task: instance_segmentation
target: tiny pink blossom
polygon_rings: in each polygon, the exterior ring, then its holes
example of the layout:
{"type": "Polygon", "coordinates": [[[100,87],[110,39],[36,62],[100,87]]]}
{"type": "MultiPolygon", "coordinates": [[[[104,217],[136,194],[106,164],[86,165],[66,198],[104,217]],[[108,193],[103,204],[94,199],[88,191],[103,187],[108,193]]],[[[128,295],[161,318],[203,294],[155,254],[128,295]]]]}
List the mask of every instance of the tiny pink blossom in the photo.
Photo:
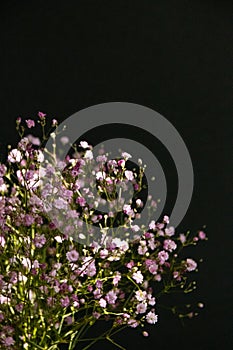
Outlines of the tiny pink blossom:
{"type": "Polygon", "coordinates": [[[197,264],[193,259],[189,258],[187,258],[186,261],[186,268],[188,272],[193,271],[197,268],[197,264]]]}
{"type": "Polygon", "coordinates": [[[150,312],[146,315],[146,319],[149,324],[155,324],[158,320],[158,315],[154,315],[156,314],[152,312],[150,312]]]}
{"type": "Polygon", "coordinates": [[[89,148],[89,144],[85,141],[81,141],[80,144],[80,146],[84,149],[89,148]]]}
{"type": "Polygon", "coordinates": [[[100,251],[100,257],[101,259],[105,259],[108,255],[108,253],[109,253],[107,249],[103,249],[101,250],[100,251]]]}
{"type": "Polygon", "coordinates": [[[35,127],[35,123],[34,120],[29,119],[27,120],[26,121],[27,127],[30,128],[35,127]]]}
{"type": "Polygon", "coordinates": [[[142,271],[138,271],[134,273],[133,273],[132,277],[137,283],[141,284],[143,281],[143,276],[141,272],[142,271]]]}
{"type": "Polygon", "coordinates": [[[199,230],[198,235],[201,240],[205,240],[206,239],[206,235],[204,231],[200,231],[199,230]]]}
{"type": "Polygon", "coordinates": [[[175,233],[175,228],[172,226],[168,227],[165,229],[165,234],[168,236],[173,236],[175,233]]]}
{"type": "Polygon", "coordinates": [[[12,163],[20,162],[22,159],[22,155],[20,151],[16,149],[12,149],[14,150],[11,150],[8,156],[8,161],[12,163]]]}
{"type": "Polygon", "coordinates": [[[107,303],[105,299],[103,298],[102,297],[99,301],[99,305],[104,308],[106,308],[107,303]]]}
{"type": "Polygon", "coordinates": [[[109,304],[115,304],[116,299],[117,301],[117,297],[116,293],[112,290],[108,292],[106,296],[106,299],[109,304]]]}
{"type": "Polygon", "coordinates": [[[147,308],[147,303],[143,302],[141,303],[139,303],[136,308],[137,309],[137,313],[142,314],[146,312],[147,308]]]}
{"type": "Polygon", "coordinates": [[[163,250],[164,251],[160,251],[158,254],[159,263],[162,265],[164,264],[167,259],[168,261],[169,256],[167,252],[163,250]]]}
{"type": "Polygon", "coordinates": [[[165,240],[164,243],[163,248],[168,251],[171,252],[176,249],[177,246],[175,242],[169,239],[165,240]]]}
{"type": "Polygon", "coordinates": [[[15,342],[13,338],[10,336],[11,337],[7,337],[2,340],[3,345],[8,346],[6,347],[13,345],[14,345],[15,342]]]}
{"type": "Polygon", "coordinates": [[[68,307],[70,305],[70,301],[68,296],[66,296],[62,299],[61,300],[61,305],[64,307],[68,307]]]}
{"type": "Polygon", "coordinates": [[[179,236],[179,238],[182,244],[186,242],[186,238],[185,234],[181,233],[179,236]]]}
{"type": "Polygon", "coordinates": [[[152,231],[153,230],[156,228],[156,224],[154,220],[152,220],[149,225],[149,227],[152,231]]]}
{"type": "Polygon", "coordinates": [[[38,117],[41,119],[45,119],[46,115],[46,114],[40,111],[38,113],[38,117]]]}
{"type": "Polygon", "coordinates": [[[75,250],[74,249],[66,253],[66,255],[67,259],[71,262],[74,262],[78,260],[79,258],[79,253],[75,250]]]}
{"type": "Polygon", "coordinates": [[[126,170],[125,173],[125,177],[130,181],[132,181],[134,179],[133,172],[128,170],[126,170]]]}
{"type": "Polygon", "coordinates": [[[167,224],[169,224],[169,218],[166,214],[163,218],[163,222],[167,224]]]}

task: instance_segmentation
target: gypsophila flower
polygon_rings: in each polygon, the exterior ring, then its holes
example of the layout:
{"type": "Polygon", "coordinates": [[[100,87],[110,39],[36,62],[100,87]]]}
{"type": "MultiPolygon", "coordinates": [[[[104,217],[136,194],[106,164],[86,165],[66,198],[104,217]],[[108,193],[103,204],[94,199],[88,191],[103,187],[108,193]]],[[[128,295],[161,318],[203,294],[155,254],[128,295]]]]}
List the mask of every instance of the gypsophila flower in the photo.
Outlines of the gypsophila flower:
{"type": "Polygon", "coordinates": [[[132,277],[137,283],[141,284],[143,281],[143,276],[141,272],[142,271],[138,271],[134,273],[133,273],[132,277]]]}
{"type": "Polygon", "coordinates": [[[3,338],[2,340],[2,344],[7,347],[11,347],[10,346],[15,344],[15,343],[14,339],[10,336],[10,337],[3,338]]]}
{"type": "Polygon", "coordinates": [[[27,120],[26,121],[27,127],[30,128],[35,127],[35,123],[34,120],[29,119],[27,120]]]}
{"type": "Polygon", "coordinates": [[[150,312],[146,315],[146,319],[149,324],[155,324],[158,320],[158,316],[157,314],[156,316],[154,312],[150,312]]]}
{"type": "Polygon", "coordinates": [[[136,309],[137,311],[137,313],[142,314],[146,312],[147,308],[147,303],[145,302],[141,302],[143,303],[138,304],[136,309]]]}
{"type": "Polygon", "coordinates": [[[101,298],[99,301],[99,305],[104,308],[106,308],[107,303],[105,299],[101,298]]]}
{"type": "Polygon", "coordinates": [[[175,242],[169,239],[165,240],[164,239],[164,243],[163,248],[168,251],[171,252],[176,249],[177,246],[175,242]]]}
{"type": "Polygon", "coordinates": [[[8,156],[8,161],[12,163],[18,162],[19,163],[22,159],[22,155],[20,151],[16,149],[14,149],[11,151],[10,152],[8,156]]]}
{"type": "Polygon", "coordinates": [[[79,254],[76,250],[72,250],[66,253],[66,255],[67,259],[71,262],[74,262],[78,260],[79,258],[79,254]]]}
{"type": "Polygon", "coordinates": [[[33,242],[37,248],[42,248],[45,243],[46,243],[46,239],[44,234],[41,235],[37,233],[35,236],[34,240],[33,241],[33,242]]]}
{"type": "Polygon", "coordinates": [[[187,258],[186,261],[186,267],[187,271],[192,272],[190,271],[194,271],[197,267],[197,264],[193,259],[187,258]]]}

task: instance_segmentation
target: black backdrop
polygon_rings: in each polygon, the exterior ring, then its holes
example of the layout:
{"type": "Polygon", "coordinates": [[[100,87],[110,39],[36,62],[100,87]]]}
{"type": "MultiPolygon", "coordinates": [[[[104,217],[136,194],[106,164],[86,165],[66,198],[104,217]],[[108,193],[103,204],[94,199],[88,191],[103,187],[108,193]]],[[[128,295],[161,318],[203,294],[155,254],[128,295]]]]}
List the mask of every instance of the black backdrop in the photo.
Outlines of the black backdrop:
{"type": "MultiPolygon", "coordinates": [[[[186,215],[179,227],[181,231],[188,229],[196,230],[206,223],[209,240],[197,249],[196,254],[205,258],[197,278],[198,288],[193,297],[204,302],[206,306],[198,318],[187,322],[185,327],[167,315],[161,313],[159,324],[152,330],[149,338],[145,339],[135,331],[124,332],[118,339],[129,349],[147,348],[168,349],[172,348],[187,349],[231,349],[232,297],[231,289],[232,269],[231,249],[232,223],[230,212],[231,189],[230,174],[231,114],[232,110],[231,95],[232,72],[231,67],[232,47],[231,2],[201,0],[105,1],[16,1],[10,0],[0,5],[1,67],[1,112],[0,151],[3,156],[7,143],[16,143],[14,127],[17,115],[25,118],[34,117],[39,109],[46,112],[49,119],[56,117],[60,122],[80,109],[99,103],[115,101],[133,102],[152,108],[160,113],[172,123],[182,136],[190,152],[195,172],[195,186],[192,202],[186,215]]],[[[171,181],[170,204],[174,199],[173,169],[168,160],[164,168],[168,183],[171,181]]],[[[151,145],[153,152],[163,161],[163,151],[155,141],[151,145]]],[[[97,344],[93,349],[114,349],[111,345],[97,344]]],[[[114,130],[113,136],[118,136],[122,129],[114,130]]],[[[107,133],[112,131],[103,128],[100,132],[107,133]]],[[[172,206],[167,202],[168,213],[172,206]]]]}

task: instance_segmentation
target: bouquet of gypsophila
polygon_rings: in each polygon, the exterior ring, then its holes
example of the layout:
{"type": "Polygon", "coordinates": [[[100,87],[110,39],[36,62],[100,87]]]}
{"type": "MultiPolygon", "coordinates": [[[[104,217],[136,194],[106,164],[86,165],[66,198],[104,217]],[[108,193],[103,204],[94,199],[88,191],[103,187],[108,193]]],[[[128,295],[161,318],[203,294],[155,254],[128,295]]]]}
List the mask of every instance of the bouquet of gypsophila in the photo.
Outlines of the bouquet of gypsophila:
{"type": "MultiPolygon", "coordinates": [[[[197,269],[197,263],[191,258],[181,259],[180,254],[181,249],[207,237],[203,230],[191,237],[191,233],[177,235],[173,227],[169,226],[169,216],[164,216],[161,222],[155,222],[152,217],[158,203],[150,196],[146,199],[149,203],[148,222],[140,226],[134,224],[134,219],[140,216],[143,206],[143,196],[146,190],[146,183],[142,163],[135,167],[130,165],[130,155],[124,151],[116,159],[110,159],[102,147],[94,158],[92,146],[83,140],[77,145],[70,145],[72,152],[66,155],[65,160],[57,161],[55,153],[43,148],[43,144],[47,139],[45,130],[46,124],[46,115],[39,111],[37,121],[41,125],[43,135],[41,140],[30,134],[29,129],[35,128],[35,121],[30,119],[23,122],[18,118],[16,124],[21,139],[17,147],[9,150],[7,161],[0,165],[0,345],[1,349],[41,349],[54,350],[67,343],[67,349],[88,349],[98,341],[104,339],[120,349],[125,349],[114,340],[114,335],[126,327],[141,329],[144,336],[148,336],[146,326],[155,325],[158,321],[156,306],[162,294],[179,289],[186,293],[192,291],[194,287],[193,282],[189,282],[188,274],[197,269]],[[107,331],[93,338],[85,336],[90,328],[100,321],[105,321],[107,331]],[[132,199],[127,202],[126,197],[132,189],[132,199]],[[109,206],[106,212],[106,202],[109,206]]],[[[53,119],[52,126],[53,150],[69,142],[68,138],[62,135],[58,128],[57,121],[53,119]]],[[[180,317],[193,316],[190,312],[182,314],[177,311],[180,317]]]]}

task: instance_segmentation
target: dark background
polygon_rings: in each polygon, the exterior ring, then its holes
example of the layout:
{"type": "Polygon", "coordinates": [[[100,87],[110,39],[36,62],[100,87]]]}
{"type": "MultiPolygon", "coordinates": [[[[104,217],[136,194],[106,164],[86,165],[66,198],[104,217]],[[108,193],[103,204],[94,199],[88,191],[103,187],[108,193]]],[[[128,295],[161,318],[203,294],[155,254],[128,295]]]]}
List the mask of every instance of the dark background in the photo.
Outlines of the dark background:
{"type": "MultiPolygon", "coordinates": [[[[230,165],[232,97],[232,24],[232,7],[230,1],[185,0],[121,1],[11,1],[0,4],[1,68],[1,105],[0,152],[4,156],[7,143],[16,144],[15,119],[19,116],[26,119],[35,117],[38,110],[46,111],[49,119],[55,118],[62,121],[80,109],[99,103],[117,101],[137,103],[154,109],[170,121],[183,137],[191,156],[195,174],[195,186],[192,202],[186,215],[178,229],[182,232],[188,229],[196,231],[206,223],[209,241],[201,244],[193,255],[205,258],[197,277],[198,289],[191,298],[205,302],[205,308],[197,318],[186,322],[185,327],[165,313],[160,312],[160,321],[151,331],[150,337],[145,339],[136,331],[128,330],[118,338],[127,349],[154,348],[161,350],[174,348],[185,349],[232,349],[232,238],[230,165]]],[[[174,168],[155,139],[151,144],[151,149],[161,162],[165,162],[164,168],[168,183],[172,183],[167,211],[171,209],[175,193],[174,168]]],[[[120,137],[121,127],[113,131],[103,128],[100,132],[120,137]]],[[[114,349],[110,344],[97,344],[93,349],[114,349]]]]}

